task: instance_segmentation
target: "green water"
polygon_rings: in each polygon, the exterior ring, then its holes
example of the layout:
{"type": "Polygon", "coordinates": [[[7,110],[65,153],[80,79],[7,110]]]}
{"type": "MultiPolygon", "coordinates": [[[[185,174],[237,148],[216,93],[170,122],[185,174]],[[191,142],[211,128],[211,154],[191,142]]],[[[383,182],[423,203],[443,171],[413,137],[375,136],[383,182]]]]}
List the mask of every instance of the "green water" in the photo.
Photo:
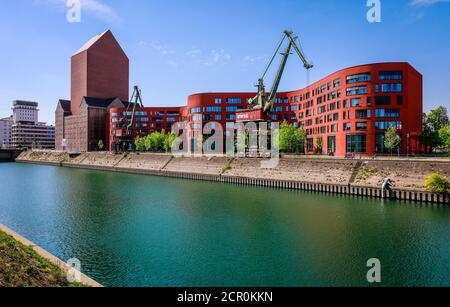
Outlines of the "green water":
{"type": "Polygon", "coordinates": [[[382,285],[409,286],[450,286],[450,208],[414,203],[405,203],[299,192],[285,191],[154,177],[21,164],[0,164],[0,221],[64,260],[77,257],[81,262],[83,271],[106,286],[367,286],[367,259],[379,258],[382,265],[382,285]]]}

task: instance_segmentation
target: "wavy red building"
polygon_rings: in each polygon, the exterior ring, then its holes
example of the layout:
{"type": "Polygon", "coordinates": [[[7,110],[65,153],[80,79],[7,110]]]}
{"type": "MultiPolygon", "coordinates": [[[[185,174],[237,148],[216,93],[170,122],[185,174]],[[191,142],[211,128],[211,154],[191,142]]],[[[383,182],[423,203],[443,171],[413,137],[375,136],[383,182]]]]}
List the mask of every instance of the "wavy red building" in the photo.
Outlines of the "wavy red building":
{"type": "MultiPolygon", "coordinates": [[[[402,140],[401,145],[393,152],[403,154],[415,154],[419,149],[418,138],[422,130],[423,95],[422,90],[422,75],[408,63],[398,62],[361,65],[340,70],[300,90],[279,93],[270,119],[273,123],[286,121],[297,127],[302,127],[307,132],[306,152],[328,154],[343,156],[350,154],[365,155],[386,154],[390,152],[385,146],[384,137],[389,128],[394,127],[402,140]]],[[[196,94],[189,97],[187,106],[176,108],[149,108],[139,109],[137,114],[136,129],[142,135],[163,129],[170,131],[172,124],[179,121],[198,122],[205,124],[209,122],[220,122],[225,129],[234,127],[236,120],[236,113],[247,108],[247,99],[254,97],[255,92],[241,93],[228,92],[196,94]]],[[[116,123],[123,114],[124,108],[110,110],[110,140],[112,141],[117,129],[116,123]]]]}

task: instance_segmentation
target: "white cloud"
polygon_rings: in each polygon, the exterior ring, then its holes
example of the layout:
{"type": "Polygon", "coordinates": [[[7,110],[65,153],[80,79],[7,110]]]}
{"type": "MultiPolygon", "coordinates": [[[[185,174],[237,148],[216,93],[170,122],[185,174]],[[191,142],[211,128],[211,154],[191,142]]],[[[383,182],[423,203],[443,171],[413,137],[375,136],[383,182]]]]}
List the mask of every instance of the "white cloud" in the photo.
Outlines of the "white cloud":
{"type": "Polygon", "coordinates": [[[262,61],[265,58],[262,56],[253,57],[255,56],[246,56],[243,58],[244,62],[249,63],[254,63],[262,61]]]}
{"type": "Polygon", "coordinates": [[[191,47],[193,48],[187,52],[186,55],[190,56],[191,57],[196,57],[202,54],[202,50],[199,49],[195,47],[191,47]]]}
{"type": "Polygon", "coordinates": [[[412,0],[410,3],[411,6],[430,6],[439,3],[446,3],[450,2],[450,0],[412,0]]]}
{"type": "Polygon", "coordinates": [[[155,51],[164,56],[168,55],[172,55],[176,53],[175,51],[167,49],[161,44],[159,42],[155,41],[150,42],[140,41],[139,44],[143,46],[146,46],[151,48],[155,51]]]}
{"type": "Polygon", "coordinates": [[[205,63],[204,64],[209,66],[216,65],[224,65],[228,63],[231,59],[232,57],[225,49],[222,49],[218,50],[211,50],[209,57],[205,63]]]}
{"type": "MultiPolygon", "coordinates": [[[[99,18],[109,22],[117,22],[121,21],[119,14],[110,6],[106,4],[101,0],[79,0],[81,7],[81,14],[83,15],[84,13],[91,14],[99,18]]],[[[44,3],[67,7],[68,0],[38,0],[34,2],[40,3],[44,3]]]]}

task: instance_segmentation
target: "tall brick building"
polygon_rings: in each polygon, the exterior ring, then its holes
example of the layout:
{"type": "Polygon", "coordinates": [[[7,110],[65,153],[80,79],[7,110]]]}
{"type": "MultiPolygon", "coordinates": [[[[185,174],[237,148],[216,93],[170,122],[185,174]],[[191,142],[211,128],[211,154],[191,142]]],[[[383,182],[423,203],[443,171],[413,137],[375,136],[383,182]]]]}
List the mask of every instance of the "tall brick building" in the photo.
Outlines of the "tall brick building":
{"type": "Polygon", "coordinates": [[[96,150],[100,139],[107,145],[109,133],[105,128],[107,116],[111,108],[124,107],[128,104],[129,90],[129,59],[110,30],[94,37],[73,55],[71,59],[71,100],[59,100],[57,106],[55,117],[56,129],[56,149],[61,150],[81,152],[96,150]]]}

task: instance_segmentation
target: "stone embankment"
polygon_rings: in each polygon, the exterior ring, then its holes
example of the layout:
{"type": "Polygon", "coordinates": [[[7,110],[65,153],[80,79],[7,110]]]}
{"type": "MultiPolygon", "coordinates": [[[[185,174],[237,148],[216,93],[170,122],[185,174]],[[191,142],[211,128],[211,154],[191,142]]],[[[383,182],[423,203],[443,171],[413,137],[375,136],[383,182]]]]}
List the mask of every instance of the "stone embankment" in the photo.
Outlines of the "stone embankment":
{"type": "Polygon", "coordinates": [[[265,160],[245,158],[228,160],[224,157],[178,158],[162,154],[140,154],[118,155],[107,153],[85,153],[72,158],[68,153],[49,152],[35,152],[29,151],[21,154],[16,162],[45,164],[76,168],[103,170],[198,180],[202,180],[245,185],[253,185],[276,188],[346,194],[370,197],[382,197],[381,184],[386,177],[395,181],[395,190],[386,196],[396,199],[410,200],[446,204],[450,203],[449,195],[429,193],[422,187],[427,176],[432,173],[439,173],[450,179],[450,160],[403,160],[397,159],[375,160],[353,160],[332,158],[286,157],[280,159],[278,166],[272,169],[264,168],[261,163],[265,160]]]}

